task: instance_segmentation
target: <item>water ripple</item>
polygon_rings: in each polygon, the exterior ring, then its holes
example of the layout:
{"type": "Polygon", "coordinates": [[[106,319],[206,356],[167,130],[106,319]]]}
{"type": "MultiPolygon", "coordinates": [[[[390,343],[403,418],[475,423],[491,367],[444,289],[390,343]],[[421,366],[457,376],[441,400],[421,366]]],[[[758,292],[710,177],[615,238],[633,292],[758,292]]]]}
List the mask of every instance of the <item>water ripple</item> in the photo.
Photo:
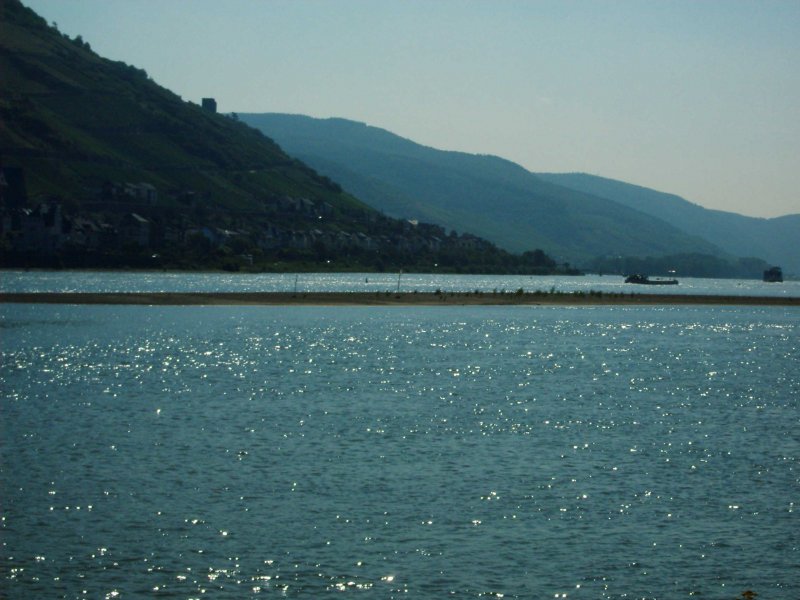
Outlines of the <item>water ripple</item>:
{"type": "Polygon", "coordinates": [[[764,597],[793,597],[800,593],[797,540],[800,439],[798,432],[798,314],[790,309],[494,308],[423,309],[275,307],[47,307],[0,307],[2,405],[2,597],[238,597],[278,593],[290,597],[321,597],[350,594],[390,597],[623,598],[734,597],[751,588],[764,597]]]}

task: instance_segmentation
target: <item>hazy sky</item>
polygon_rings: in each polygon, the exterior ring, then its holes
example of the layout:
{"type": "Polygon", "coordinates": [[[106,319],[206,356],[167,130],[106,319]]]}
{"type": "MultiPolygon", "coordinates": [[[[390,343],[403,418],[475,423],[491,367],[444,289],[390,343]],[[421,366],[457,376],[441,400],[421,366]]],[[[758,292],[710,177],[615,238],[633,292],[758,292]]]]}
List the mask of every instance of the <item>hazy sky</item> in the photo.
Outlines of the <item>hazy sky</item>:
{"type": "Polygon", "coordinates": [[[194,103],[206,95],[216,98],[220,112],[284,112],[359,120],[435,148],[503,156],[533,171],[587,172],[675,193],[703,206],[765,217],[800,212],[800,0],[605,0],[583,1],[555,0],[22,0],[68,35],[81,34],[99,54],[144,68],[155,81],[194,103]]]}

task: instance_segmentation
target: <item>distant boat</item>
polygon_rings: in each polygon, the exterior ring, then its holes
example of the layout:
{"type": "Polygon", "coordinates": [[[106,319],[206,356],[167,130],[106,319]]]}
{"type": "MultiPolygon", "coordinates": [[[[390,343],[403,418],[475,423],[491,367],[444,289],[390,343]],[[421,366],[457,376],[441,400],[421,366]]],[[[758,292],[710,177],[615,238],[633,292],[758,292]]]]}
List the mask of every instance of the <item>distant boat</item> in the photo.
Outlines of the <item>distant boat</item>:
{"type": "Polygon", "coordinates": [[[768,269],[763,272],[763,282],[783,282],[782,268],[775,266],[768,269]]]}
{"type": "Polygon", "coordinates": [[[639,274],[633,274],[626,277],[625,283],[641,284],[646,285],[678,285],[678,279],[650,279],[647,275],[639,274]]]}

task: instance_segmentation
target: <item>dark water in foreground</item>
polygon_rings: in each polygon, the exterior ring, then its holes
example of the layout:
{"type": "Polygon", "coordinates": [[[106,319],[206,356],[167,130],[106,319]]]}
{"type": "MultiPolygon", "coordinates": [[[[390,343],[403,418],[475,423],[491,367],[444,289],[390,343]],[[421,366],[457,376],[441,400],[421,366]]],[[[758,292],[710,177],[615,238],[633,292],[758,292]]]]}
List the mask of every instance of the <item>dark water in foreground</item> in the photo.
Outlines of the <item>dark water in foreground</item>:
{"type": "Polygon", "coordinates": [[[750,588],[762,598],[800,598],[800,311],[786,308],[699,307],[495,308],[137,307],[0,305],[0,438],[2,489],[2,598],[234,598],[282,595],[291,598],[348,596],[427,598],[735,598],[750,588]]]}

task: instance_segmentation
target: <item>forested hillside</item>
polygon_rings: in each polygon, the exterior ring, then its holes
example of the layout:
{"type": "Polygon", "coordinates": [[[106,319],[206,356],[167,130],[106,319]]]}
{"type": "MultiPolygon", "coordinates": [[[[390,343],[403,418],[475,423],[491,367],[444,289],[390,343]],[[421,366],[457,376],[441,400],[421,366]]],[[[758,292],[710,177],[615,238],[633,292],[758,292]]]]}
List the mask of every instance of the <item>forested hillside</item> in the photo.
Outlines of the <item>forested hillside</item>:
{"type": "Polygon", "coordinates": [[[758,256],[773,264],[782,265],[786,271],[800,275],[800,213],[769,219],[749,217],[734,213],[706,209],[673,194],[669,194],[615,180],[579,173],[560,174],[538,173],[538,177],[566,187],[606,198],[661,219],[688,233],[703,237],[734,256],[758,256]]]}
{"type": "Polygon", "coordinates": [[[212,98],[201,107],[199,98],[189,103],[156,83],[142,69],[99,57],[80,36],[70,39],[16,0],[0,0],[0,160],[1,264],[7,266],[75,266],[255,269],[419,269],[550,272],[555,262],[542,253],[511,254],[478,237],[419,222],[412,223],[384,216],[282,149],[268,137],[232,117],[218,114],[212,98]]]}
{"type": "Polygon", "coordinates": [[[497,157],[444,151],[422,146],[381,129],[342,119],[318,119],[297,115],[273,114],[239,114],[240,118],[276,140],[286,150],[347,187],[367,202],[393,216],[421,219],[450,226],[482,236],[513,252],[534,246],[573,261],[608,255],[664,255],[688,252],[723,254],[721,250],[709,242],[682,232],[661,220],[609,200],[543,181],[516,164],[497,157]]]}

